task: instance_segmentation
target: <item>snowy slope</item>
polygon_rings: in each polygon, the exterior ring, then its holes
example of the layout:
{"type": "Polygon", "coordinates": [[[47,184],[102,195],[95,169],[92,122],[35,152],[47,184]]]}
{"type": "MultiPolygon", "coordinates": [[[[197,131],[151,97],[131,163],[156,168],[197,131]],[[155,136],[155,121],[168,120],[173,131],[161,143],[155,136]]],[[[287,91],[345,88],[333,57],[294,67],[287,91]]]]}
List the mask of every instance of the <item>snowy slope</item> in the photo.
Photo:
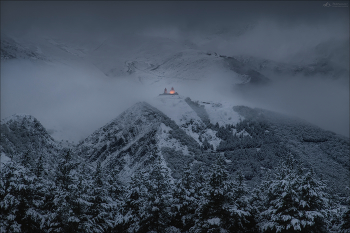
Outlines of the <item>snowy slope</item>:
{"type": "MultiPolygon", "coordinates": [[[[202,142],[199,140],[199,136],[207,138],[209,143],[213,144],[215,148],[222,141],[216,137],[216,131],[209,128],[206,125],[205,119],[201,119],[200,112],[197,112],[190,106],[188,101],[193,102],[190,100],[185,100],[186,98],[180,95],[170,96],[165,95],[165,96],[160,95],[152,100],[150,104],[154,106],[176,122],[179,127],[184,130],[187,134],[193,138],[202,146],[202,142]]],[[[210,123],[214,125],[218,123],[220,127],[229,124],[234,125],[244,119],[243,117],[233,110],[234,104],[227,102],[218,103],[216,102],[207,102],[197,101],[200,107],[209,118],[210,123]]]]}
{"type": "MultiPolygon", "coordinates": [[[[214,150],[220,144],[221,139],[216,136],[216,131],[208,127],[195,110],[190,106],[188,101],[182,95],[166,96],[159,95],[148,103],[142,102],[135,104],[109,123],[97,130],[91,135],[76,146],[75,153],[93,163],[100,162],[105,169],[118,169],[123,177],[128,180],[135,170],[146,167],[154,153],[161,155],[168,167],[178,175],[178,168],[173,168],[178,162],[182,163],[187,160],[193,161],[195,156],[201,156],[202,152],[199,149],[205,139],[213,146],[214,150]]],[[[228,105],[224,107],[219,104],[212,104],[210,108],[211,114],[212,124],[216,124],[215,109],[227,118],[219,124],[230,123],[235,124],[241,119],[228,105]]]]}
{"type": "Polygon", "coordinates": [[[236,124],[240,121],[244,119],[245,118],[241,116],[236,112],[233,109],[234,104],[224,101],[220,103],[210,102],[202,102],[209,116],[210,120],[211,123],[214,124],[218,123],[221,127],[227,124],[231,124],[235,125],[236,124]]]}
{"type": "Polygon", "coordinates": [[[22,114],[16,114],[7,118],[6,118],[1,121],[1,140],[0,153],[4,158],[8,157],[13,158],[17,160],[25,153],[29,151],[30,155],[31,155],[33,160],[37,159],[41,154],[44,158],[49,164],[53,164],[57,158],[62,153],[63,147],[50,136],[42,125],[37,119],[30,115],[22,114]]]}
{"type": "Polygon", "coordinates": [[[184,131],[180,129],[178,125],[164,114],[152,106],[144,102],[140,102],[125,111],[119,116],[95,132],[77,145],[75,152],[82,157],[93,163],[98,161],[102,163],[103,167],[110,169],[119,169],[128,179],[134,170],[147,166],[155,153],[166,157],[162,148],[171,148],[185,156],[193,156],[199,146],[194,139],[186,135],[184,131]]]}
{"type": "MultiPolygon", "coordinates": [[[[339,61],[335,62],[333,58],[328,56],[323,55],[319,55],[319,57],[315,57],[311,60],[290,63],[273,61],[271,60],[249,56],[240,56],[234,57],[239,61],[255,70],[256,70],[272,79],[288,79],[294,76],[300,76],[311,77],[313,76],[325,78],[331,78],[335,79],[339,78],[343,79],[348,76],[349,72],[348,66],[343,65],[343,59],[341,63],[339,61]]],[[[349,60],[349,58],[343,57],[344,60],[349,60]]],[[[304,58],[305,54],[299,56],[304,58]]]]}
{"type": "Polygon", "coordinates": [[[118,117],[98,130],[77,146],[76,152],[91,162],[101,161],[105,169],[117,169],[126,182],[135,170],[147,167],[152,161],[152,154],[160,154],[168,169],[170,169],[174,178],[178,178],[184,164],[199,163],[210,164],[218,152],[218,148],[225,139],[219,137],[216,122],[222,128],[228,125],[236,126],[230,132],[235,144],[240,142],[235,149],[230,149],[224,153],[227,158],[229,171],[235,172],[239,169],[243,169],[243,173],[248,177],[252,185],[256,184],[266,169],[272,169],[290,151],[301,162],[316,169],[317,173],[325,175],[329,181],[330,187],[340,192],[344,192],[344,187],[339,184],[350,176],[346,170],[349,164],[343,161],[348,151],[344,140],[327,131],[318,128],[298,119],[294,119],[267,111],[240,106],[234,106],[227,102],[220,103],[189,100],[181,96],[159,96],[150,101],[151,105],[146,103],[139,103],[128,109],[118,117]],[[213,146],[212,150],[200,150],[199,146],[204,145],[204,139],[213,146]],[[337,145],[337,157],[331,157],[333,145],[337,145]],[[338,182],[330,175],[337,170],[342,174],[337,175],[338,182]],[[203,121],[203,114],[208,116],[210,123],[203,121]],[[261,131],[262,127],[268,127],[261,131]]]}
{"type": "Polygon", "coordinates": [[[42,56],[53,62],[57,62],[69,64],[71,62],[81,62],[98,69],[102,73],[108,77],[119,77],[130,76],[143,79],[144,84],[150,84],[164,79],[169,82],[176,83],[185,80],[194,80],[201,81],[214,78],[219,82],[228,78],[232,79],[232,83],[242,83],[242,78],[233,71],[227,68],[225,58],[217,55],[210,55],[184,42],[176,42],[168,38],[140,35],[129,34],[92,41],[77,41],[73,40],[47,37],[46,38],[34,37],[15,38],[5,37],[3,40],[7,42],[2,48],[2,55],[11,54],[11,47],[23,47],[30,48],[37,57],[42,56]]]}
{"type": "Polygon", "coordinates": [[[155,97],[152,102],[150,102],[151,105],[155,107],[161,111],[174,121],[180,126],[187,123],[191,120],[193,121],[200,122],[201,120],[193,110],[186,102],[184,97],[180,95],[167,95],[163,96],[162,95],[155,97]]]}
{"type": "MultiPolygon", "coordinates": [[[[235,106],[226,102],[221,103],[196,101],[180,96],[159,96],[148,103],[144,102],[139,102],[102,127],[97,130],[76,146],[73,151],[78,156],[94,167],[98,161],[102,163],[103,168],[107,170],[117,170],[124,181],[129,181],[131,176],[136,170],[148,167],[154,162],[154,155],[160,155],[163,161],[163,165],[168,169],[174,178],[179,178],[183,167],[187,164],[199,163],[210,166],[218,152],[223,152],[228,162],[228,169],[233,175],[241,168],[252,186],[257,183],[266,170],[274,168],[284,156],[291,152],[298,161],[306,166],[315,169],[316,173],[327,179],[327,184],[336,192],[344,192],[345,188],[344,183],[349,177],[348,169],[350,165],[348,160],[349,148],[348,138],[344,138],[331,132],[323,130],[302,120],[285,116],[261,109],[254,109],[244,106],[235,106]],[[211,149],[199,148],[204,145],[204,140],[214,147],[211,149]],[[228,130],[227,125],[235,127],[228,130]]],[[[15,115],[2,121],[1,128],[1,153],[4,160],[13,159],[18,160],[20,155],[29,149],[33,151],[33,156],[43,154],[47,160],[53,162],[61,153],[63,147],[53,140],[42,125],[34,117],[27,115],[15,115]]]]}
{"type": "Polygon", "coordinates": [[[16,59],[20,59],[43,60],[47,60],[47,58],[46,57],[42,55],[41,50],[33,46],[30,46],[30,44],[22,44],[19,42],[11,38],[6,36],[2,36],[1,39],[1,60],[6,61],[4,60],[16,59]]]}
{"type": "MultiPolygon", "coordinates": [[[[171,168],[174,161],[171,155],[176,153],[179,158],[194,158],[202,153],[199,149],[205,139],[216,148],[222,140],[216,136],[216,130],[207,127],[207,123],[203,121],[196,111],[190,106],[188,101],[182,95],[166,96],[161,95],[150,101],[150,104],[143,102],[138,103],[125,111],[119,116],[95,132],[77,145],[75,152],[89,161],[95,163],[98,161],[102,163],[103,167],[110,169],[117,167],[125,177],[130,177],[134,170],[144,167],[149,163],[150,156],[154,153],[160,153],[171,168]]],[[[205,111],[206,108],[210,109],[210,114],[211,124],[216,124],[221,118],[220,125],[227,124],[237,124],[241,119],[228,103],[224,105],[212,103],[211,107],[201,108],[205,111]]]]}
{"type": "Polygon", "coordinates": [[[7,162],[11,161],[11,157],[10,159],[9,157],[4,154],[6,153],[1,153],[0,162],[0,167],[7,163],[7,162]]]}

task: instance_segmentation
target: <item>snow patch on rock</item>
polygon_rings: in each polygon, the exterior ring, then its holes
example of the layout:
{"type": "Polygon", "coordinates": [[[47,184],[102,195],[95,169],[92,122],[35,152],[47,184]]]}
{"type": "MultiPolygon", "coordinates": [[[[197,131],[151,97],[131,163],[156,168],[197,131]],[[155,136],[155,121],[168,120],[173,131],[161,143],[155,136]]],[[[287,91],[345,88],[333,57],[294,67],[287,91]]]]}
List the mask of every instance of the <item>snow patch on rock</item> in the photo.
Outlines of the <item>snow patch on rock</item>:
{"type": "Polygon", "coordinates": [[[10,159],[7,155],[6,157],[6,154],[2,152],[1,155],[1,160],[0,158],[1,164],[2,167],[4,163],[5,165],[6,163],[11,161],[11,157],[10,159]]]}
{"type": "MultiPolygon", "coordinates": [[[[221,140],[221,139],[216,136],[216,134],[217,132],[211,129],[206,129],[204,134],[203,132],[202,137],[204,141],[204,138],[207,138],[208,142],[213,145],[214,149],[215,151],[217,147],[220,144],[221,140]]],[[[202,143],[201,144],[202,146],[202,143]]]]}
{"type": "Polygon", "coordinates": [[[161,132],[157,135],[158,141],[158,145],[161,147],[169,147],[174,149],[178,151],[183,151],[181,152],[185,155],[189,155],[189,151],[187,147],[187,146],[182,145],[179,141],[174,138],[169,139],[169,131],[172,130],[171,128],[161,123],[160,130],[161,132]]]}
{"type": "Polygon", "coordinates": [[[220,218],[211,218],[213,219],[209,219],[207,220],[210,225],[218,225],[219,227],[220,223],[220,218]]]}
{"type": "Polygon", "coordinates": [[[240,121],[244,119],[243,117],[233,110],[233,108],[234,104],[226,102],[218,103],[209,102],[206,104],[204,104],[205,110],[207,111],[211,123],[214,124],[218,123],[220,127],[221,126],[225,126],[227,124],[231,124],[235,125],[236,124],[240,121]]]}
{"type": "Polygon", "coordinates": [[[165,114],[171,119],[174,120],[177,125],[180,126],[185,123],[190,122],[190,120],[201,121],[201,120],[188,104],[187,104],[182,96],[176,95],[178,96],[172,95],[168,95],[166,96],[159,96],[153,99],[154,100],[150,102],[150,104],[158,109],[165,114]]]}

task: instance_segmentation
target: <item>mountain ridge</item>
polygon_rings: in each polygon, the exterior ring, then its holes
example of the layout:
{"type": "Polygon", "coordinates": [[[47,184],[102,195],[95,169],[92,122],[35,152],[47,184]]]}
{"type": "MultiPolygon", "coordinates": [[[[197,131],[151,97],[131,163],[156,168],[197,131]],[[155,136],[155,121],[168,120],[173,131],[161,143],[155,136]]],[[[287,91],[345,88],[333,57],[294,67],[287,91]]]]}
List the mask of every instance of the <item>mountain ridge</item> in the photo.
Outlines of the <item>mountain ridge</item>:
{"type": "MultiPolygon", "coordinates": [[[[146,167],[153,163],[154,155],[160,155],[173,178],[179,178],[185,165],[196,167],[201,164],[208,167],[218,154],[224,155],[228,161],[228,169],[233,176],[242,168],[250,186],[258,184],[265,170],[274,169],[282,158],[291,153],[304,166],[314,169],[317,174],[328,180],[329,187],[336,193],[345,193],[345,188],[344,184],[349,177],[348,171],[350,166],[348,162],[349,143],[348,139],[339,137],[334,133],[322,129],[304,121],[262,109],[255,109],[244,106],[237,106],[225,107],[225,104],[194,101],[188,98],[178,97],[174,99],[164,97],[153,100],[156,106],[162,106],[162,112],[157,107],[145,102],[137,103],[97,130],[78,144],[70,148],[74,154],[90,165],[95,166],[100,163],[105,170],[117,170],[125,182],[129,182],[132,175],[138,170],[146,167]],[[212,117],[221,114],[225,117],[226,122],[219,123],[217,118],[212,117]],[[177,111],[182,114],[173,114],[177,111]]],[[[13,159],[17,160],[29,146],[30,141],[21,139],[21,135],[6,133],[3,129],[1,135],[2,143],[1,152],[8,156],[10,148],[14,148],[13,159]],[[21,146],[8,143],[11,137],[15,138],[14,142],[21,146]]],[[[37,145],[36,153],[47,147],[52,148],[47,153],[58,159],[64,148],[51,138],[44,132],[48,141],[53,143],[51,147],[49,143],[37,145]]],[[[29,118],[16,116],[2,122],[1,126],[4,130],[15,119],[29,118]]],[[[33,138],[39,138],[34,135],[29,134],[33,138]]],[[[31,132],[30,126],[26,131],[31,132]]]]}

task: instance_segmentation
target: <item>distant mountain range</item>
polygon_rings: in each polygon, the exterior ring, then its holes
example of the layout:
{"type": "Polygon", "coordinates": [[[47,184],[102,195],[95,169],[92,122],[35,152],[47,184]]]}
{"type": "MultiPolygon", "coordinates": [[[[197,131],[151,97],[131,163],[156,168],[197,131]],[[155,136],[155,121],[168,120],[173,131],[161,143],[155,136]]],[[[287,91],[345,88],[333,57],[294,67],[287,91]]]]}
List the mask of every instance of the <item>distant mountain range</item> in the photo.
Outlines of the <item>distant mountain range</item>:
{"type": "Polygon", "coordinates": [[[295,75],[312,76],[324,76],[335,79],[346,76],[349,72],[348,66],[344,65],[349,59],[347,55],[342,52],[346,45],[346,41],[335,41],[316,45],[314,51],[309,52],[315,56],[306,55],[308,51],[294,59],[292,63],[274,61],[251,56],[241,55],[220,54],[213,52],[202,51],[194,44],[187,41],[178,42],[168,38],[145,36],[131,34],[122,36],[103,39],[99,41],[84,41],[64,40],[52,38],[23,38],[17,39],[4,35],[1,39],[1,60],[21,59],[42,60],[54,62],[79,61],[98,70],[108,77],[136,76],[143,84],[152,84],[164,80],[173,82],[191,80],[203,80],[215,78],[220,80],[220,76],[230,76],[233,84],[263,84],[282,76],[290,77],[295,75]]]}

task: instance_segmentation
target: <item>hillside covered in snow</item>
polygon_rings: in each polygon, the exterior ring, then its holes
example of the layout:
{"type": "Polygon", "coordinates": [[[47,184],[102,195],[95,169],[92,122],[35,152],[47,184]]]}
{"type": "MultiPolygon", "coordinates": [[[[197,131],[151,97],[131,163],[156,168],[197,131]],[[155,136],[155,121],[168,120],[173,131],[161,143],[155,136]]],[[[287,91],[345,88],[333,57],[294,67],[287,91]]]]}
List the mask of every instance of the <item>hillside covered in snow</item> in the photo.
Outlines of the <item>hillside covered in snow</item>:
{"type": "MultiPolygon", "coordinates": [[[[179,95],[160,96],[154,98],[150,103],[142,102],[135,104],[110,122],[94,132],[76,145],[68,145],[78,157],[92,164],[100,163],[103,169],[113,169],[118,168],[126,181],[130,181],[130,177],[138,170],[147,167],[149,155],[156,153],[164,159],[164,163],[176,179],[180,177],[182,167],[186,164],[207,164],[219,154],[224,155],[229,162],[228,167],[233,174],[243,166],[243,174],[254,184],[259,183],[261,177],[266,170],[273,169],[281,159],[288,154],[293,154],[297,160],[305,166],[313,169],[326,180],[333,191],[344,192],[348,173],[349,164],[347,155],[349,151],[347,139],[334,133],[321,129],[302,120],[281,115],[262,109],[254,109],[243,106],[234,106],[228,103],[221,103],[194,101],[189,98],[179,95]]],[[[40,153],[51,159],[56,158],[66,145],[56,142],[47,132],[36,119],[30,116],[22,116],[16,115],[3,121],[2,126],[2,143],[1,152],[7,156],[17,159],[29,149],[35,154],[40,153]]]]}
{"type": "MultiPolygon", "coordinates": [[[[185,182],[195,182],[184,179],[200,179],[192,185],[201,191],[185,191],[192,193],[194,202],[192,208],[205,208],[206,204],[200,202],[201,198],[209,198],[205,192],[211,192],[211,183],[206,184],[201,181],[205,176],[210,180],[219,175],[218,179],[224,179],[233,190],[240,190],[244,180],[245,197],[253,201],[257,188],[268,184],[271,174],[275,174],[278,183],[278,176],[285,176],[286,168],[292,177],[297,168],[305,175],[305,180],[311,174],[305,171],[312,171],[313,187],[322,190],[323,195],[337,196],[332,207],[327,215],[321,215],[326,228],[333,229],[331,225],[327,226],[327,221],[338,221],[339,215],[332,213],[336,207],[340,211],[345,211],[341,204],[346,196],[346,183],[349,178],[349,143],[348,139],[299,119],[286,116],[266,110],[224,103],[195,101],[180,95],[160,95],[148,103],[140,101],[75,145],[56,142],[47,132],[37,119],[28,115],[15,115],[1,121],[1,160],[4,174],[27,174],[22,178],[15,179],[13,185],[25,178],[44,188],[50,184],[55,189],[44,191],[57,201],[67,195],[84,195],[80,208],[93,218],[92,227],[100,226],[106,229],[140,229],[147,226],[139,222],[137,215],[133,214],[134,208],[129,206],[132,196],[139,192],[139,198],[149,198],[150,204],[153,197],[142,196],[153,190],[148,182],[156,182],[158,188],[155,189],[162,201],[153,205],[175,205],[182,197],[176,187],[183,189],[187,187],[185,182]],[[105,215],[108,208],[113,210],[113,217],[92,214],[98,208],[105,215]],[[328,186],[325,190],[319,182],[320,178],[328,186]],[[91,198],[95,195],[102,195],[100,201],[91,198]],[[122,208],[132,212],[120,212],[117,208],[122,208]],[[97,223],[99,218],[109,222],[97,223]],[[167,195],[173,199],[163,200],[167,195]],[[237,183],[233,182],[239,176],[237,183]],[[164,182],[164,187],[158,182],[164,182]],[[144,191],[138,190],[143,187],[144,191]]],[[[162,222],[156,223],[170,231],[170,225],[175,229],[200,228],[197,224],[204,220],[209,227],[222,226],[223,219],[209,218],[191,222],[179,224],[162,222]]],[[[51,223],[62,224],[52,216],[66,212],[50,212],[44,207],[34,207],[36,214],[41,214],[43,224],[39,229],[52,229],[51,223]]],[[[252,225],[242,225],[246,233],[269,226],[266,222],[256,223],[252,225]]],[[[249,211],[245,209],[244,220],[252,223],[259,220],[250,217],[249,211]]],[[[90,224],[74,211],[70,214],[79,220],[82,224],[90,224]]],[[[172,221],[177,221],[161,211],[157,215],[172,221]]],[[[8,203],[11,192],[5,195],[2,203],[8,203]]],[[[291,182],[301,182],[300,172],[291,182]]],[[[28,192],[34,188],[35,192],[41,192],[33,186],[25,186],[28,192]]],[[[254,202],[250,208],[266,208],[254,202]]],[[[73,203],[76,197],[70,197],[66,203],[73,203]]],[[[147,214],[147,208],[158,208],[146,205],[142,207],[147,214]]],[[[7,226],[12,226],[11,220],[5,219],[7,226]]],[[[248,207],[240,206],[240,211],[248,207]]],[[[13,211],[6,207],[3,211],[13,211]]]]}

